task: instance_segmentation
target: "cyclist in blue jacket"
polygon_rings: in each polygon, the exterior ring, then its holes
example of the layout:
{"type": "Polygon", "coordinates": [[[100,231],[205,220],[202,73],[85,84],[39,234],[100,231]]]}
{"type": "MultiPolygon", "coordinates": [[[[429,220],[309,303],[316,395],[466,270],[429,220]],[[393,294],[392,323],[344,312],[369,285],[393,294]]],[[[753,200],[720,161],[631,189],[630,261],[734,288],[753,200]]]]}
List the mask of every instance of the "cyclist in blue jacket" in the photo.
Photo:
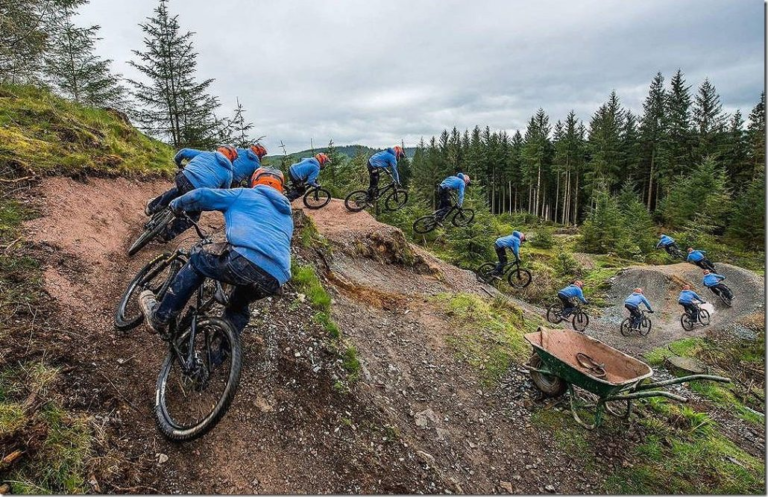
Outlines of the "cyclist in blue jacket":
{"type": "Polygon", "coordinates": [[[711,271],[715,271],[714,265],[705,257],[706,251],[695,250],[690,246],[687,250],[688,254],[687,261],[697,265],[698,266],[703,269],[707,269],[711,271]]]}
{"type": "Polygon", "coordinates": [[[369,174],[369,184],[368,195],[370,200],[374,199],[378,194],[378,187],[380,171],[382,168],[390,170],[396,183],[400,186],[400,180],[397,168],[397,161],[406,155],[401,146],[396,146],[379,152],[375,154],[368,160],[367,167],[369,174]]]}
{"type": "Polygon", "coordinates": [[[626,310],[629,310],[633,319],[633,326],[638,327],[642,318],[642,314],[639,309],[639,305],[643,303],[650,313],[654,313],[649,302],[643,294],[643,288],[635,288],[632,294],[624,300],[626,310]]]}
{"type": "Polygon", "coordinates": [[[242,183],[246,181],[246,186],[254,172],[261,167],[261,161],[267,154],[267,149],[262,145],[257,143],[247,148],[237,148],[238,155],[233,164],[233,176],[232,187],[238,187],[243,186],[242,183]]]}
{"type": "Polygon", "coordinates": [[[707,303],[692,290],[690,285],[686,284],[683,287],[678,299],[678,303],[683,306],[686,312],[690,314],[694,323],[698,322],[699,308],[696,302],[703,303],[707,303]]]}
{"type": "Polygon", "coordinates": [[[581,280],[577,280],[568,286],[560,290],[557,295],[563,306],[562,318],[567,318],[575,307],[573,301],[574,299],[578,299],[585,304],[589,304],[585,298],[583,292],[583,283],[581,280]]]}
{"type": "Polygon", "coordinates": [[[674,239],[664,234],[662,234],[659,241],[656,246],[656,248],[664,248],[668,254],[675,256],[671,249],[680,250],[676,244],[674,239]]]}
{"type": "Polygon", "coordinates": [[[702,283],[714,293],[719,296],[722,291],[728,299],[732,300],[734,296],[730,288],[720,282],[726,279],[724,276],[714,273],[706,269],[703,272],[704,275],[702,283]]]}
{"type": "Polygon", "coordinates": [[[458,195],[457,206],[461,208],[463,204],[465,188],[470,184],[470,176],[459,172],[457,175],[448,177],[443,180],[438,187],[438,194],[439,202],[438,209],[436,213],[436,217],[438,222],[442,221],[452,207],[450,195],[451,191],[457,191],[458,195]]]}
{"type": "Polygon", "coordinates": [[[503,273],[503,268],[508,262],[506,253],[506,249],[510,249],[515,257],[515,262],[520,263],[519,252],[520,244],[526,240],[525,234],[515,230],[511,235],[498,238],[495,242],[495,250],[499,260],[494,270],[491,274],[495,276],[501,276],[503,273]]]}
{"type": "Polygon", "coordinates": [[[320,172],[327,164],[331,162],[329,157],[323,153],[317,153],[314,157],[301,159],[303,160],[290,166],[289,171],[289,177],[291,181],[291,186],[287,194],[288,199],[292,201],[301,196],[306,192],[307,186],[317,187],[321,186],[316,182],[320,172]]]}
{"type": "Polygon", "coordinates": [[[248,306],[253,301],[275,294],[284,283],[290,279],[290,248],[293,229],[293,222],[290,204],[283,194],[283,175],[278,169],[260,168],[254,175],[252,188],[239,188],[226,190],[203,188],[192,191],[172,201],[169,207],[176,213],[218,210],[224,214],[226,237],[226,243],[207,246],[209,250],[200,250],[193,253],[188,261],[174,278],[161,302],[157,302],[151,290],[145,290],[140,295],[140,304],[150,328],[155,332],[163,333],[172,319],[176,318],[199,286],[207,277],[236,286],[222,317],[231,322],[239,334],[244,329],[250,318],[248,306]]]}
{"type": "MultiPolygon", "coordinates": [[[[230,188],[233,178],[233,169],[232,162],[236,160],[238,156],[237,150],[229,146],[221,146],[214,152],[207,152],[191,149],[182,149],[176,154],[174,161],[182,170],[177,173],[175,179],[175,186],[161,195],[149,200],[145,208],[145,215],[151,216],[168,206],[172,200],[198,188],[230,188]],[[186,165],[182,165],[185,160],[189,161],[186,165]]],[[[191,223],[187,219],[177,218],[157,237],[161,241],[168,242],[190,227],[191,223]]],[[[189,212],[189,217],[195,221],[199,220],[201,212],[189,212]]]]}

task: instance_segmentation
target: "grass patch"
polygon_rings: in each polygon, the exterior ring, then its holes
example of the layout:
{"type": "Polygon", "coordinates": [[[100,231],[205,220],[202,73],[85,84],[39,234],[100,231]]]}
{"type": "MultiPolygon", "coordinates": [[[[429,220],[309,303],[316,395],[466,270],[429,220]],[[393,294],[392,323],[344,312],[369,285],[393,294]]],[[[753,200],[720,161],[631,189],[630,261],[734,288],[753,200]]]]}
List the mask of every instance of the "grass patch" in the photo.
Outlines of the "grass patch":
{"type": "Polygon", "coordinates": [[[292,268],[292,281],[296,288],[306,295],[313,307],[327,313],[330,311],[331,303],[331,298],[322,285],[313,267],[308,265],[298,265],[294,264],[292,268]]]}
{"type": "Polygon", "coordinates": [[[448,315],[455,327],[455,331],[448,341],[456,350],[459,357],[481,371],[481,377],[484,384],[491,385],[495,383],[504,375],[511,364],[523,362],[529,353],[529,348],[522,335],[527,331],[521,311],[504,298],[498,298],[488,301],[472,294],[461,293],[457,294],[441,294],[432,298],[448,315]]]}

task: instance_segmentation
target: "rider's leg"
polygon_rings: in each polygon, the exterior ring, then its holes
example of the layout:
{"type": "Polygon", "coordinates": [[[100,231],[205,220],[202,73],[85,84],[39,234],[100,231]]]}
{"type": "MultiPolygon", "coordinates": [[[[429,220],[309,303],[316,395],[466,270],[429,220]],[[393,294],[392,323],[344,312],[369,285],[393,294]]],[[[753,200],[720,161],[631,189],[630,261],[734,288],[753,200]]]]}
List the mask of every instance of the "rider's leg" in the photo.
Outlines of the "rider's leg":
{"type": "Polygon", "coordinates": [[[291,187],[286,195],[290,202],[304,195],[306,191],[306,186],[303,181],[297,180],[291,178],[291,187]]]}
{"type": "Polygon", "coordinates": [[[194,187],[181,171],[175,176],[175,186],[159,196],[152,199],[148,202],[145,211],[146,214],[151,216],[168,206],[171,201],[180,196],[194,189],[194,187]]]}
{"type": "Polygon", "coordinates": [[[495,246],[495,250],[499,260],[492,274],[498,275],[502,275],[504,266],[506,265],[508,261],[506,253],[506,248],[497,246],[495,246]]]}
{"type": "Polygon", "coordinates": [[[698,320],[698,310],[696,305],[692,304],[682,304],[685,310],[685,312],[689,314],[694,323],[698,320]]]}
{"type": "Polygon", "coordinates": [[[642,314],[637,307],[629,304],[625,304],[625,308],[630,312],[632,318],[633,326],[635,327],[639,326],[640,322],[642,318],[642,314]]]}
{"type": "Polygon", "coordinates": [[[732,299],[733,298],[733,294],[729,288],[725,285],[721,283],[719,283],[712,289],[716,288],[720,291],[718,292],[723,292],[728,299],[732,299]]]}
{"type": "Polygon", "coordinates": [[[266,272],[243,257],[232,259],[230,266],[236,269],[237,275],[233,275],[233,282],[236,278],[240,283],[235,289],[223,314],[223,318],[229,320],[240,335],[250,319],[249,304],[253,302],[275,294],[280,288],[279,282],[266,272]]]}
{"type": "Polygon", "coordinates": [[[568,317],[574,308],[574,306],[570,298],[562,294],[558,293],[558,297],[562,304],[563,308],[562,317],[568,317]]]}
{"type": "Polygon", "coordinates": [[[378,189],[379,177],[380,173],[378,169],[371,166],[370,161],[367,166],[369,174],[369,183],[368,194],[369,198],[373,199],[378,193],[378,189]]]}
{"type": "Polygon", "coordinates": [[[436,214],[438,219],[438,220],[442,220],[451,208],[450,191],[446,188],[438,187],[438,195],[439,201],[438,210],[436,214]]]}

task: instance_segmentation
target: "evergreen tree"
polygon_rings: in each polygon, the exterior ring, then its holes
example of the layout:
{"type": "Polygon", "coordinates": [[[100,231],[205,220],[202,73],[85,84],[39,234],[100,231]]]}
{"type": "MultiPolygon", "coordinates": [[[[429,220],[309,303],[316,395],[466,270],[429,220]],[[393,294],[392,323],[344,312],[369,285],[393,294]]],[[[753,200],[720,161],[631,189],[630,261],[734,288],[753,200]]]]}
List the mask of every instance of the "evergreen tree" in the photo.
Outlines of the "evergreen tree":
{"type": "Polygon", "coordinates": [[[766,133],[765,92],[763,92],[758,103],[750,113],[747,131],[747,137],[749,149],[748,156],[748,166],[739,178],[741,182],[748,177],[754,179],[765,174],[765,166],[766,158],[765,154],[766,146],[766,133]]]}
{"type": "MultiPolygon", "coordinates": [[[[665,113],[667,120],[667,138],[665,142],[666,170],[660,172],[660,186],[668,190],[672,183],[674,177],[687,170],[693,165],[692,152],[693,148],[690,109],[691,105],[690,86],[686,86],[682,71],[678,70],[671,80],[670,89],[666,95],[665,113]]],[[[660,197],[660,192],[657,188],[657,202],[660,197]]]]}
{"type": "Polygon", "coordinates": [[[133,50],[139,61],[128,62],[149,79],[148,83],[130,80],[134,87],[134,97],[142,107],[133,114],[146,131],[158,137],[167,138],[176,149],[185,146],[209,148],[220,140],[222,132],[227,127],[213,114],[218,105],[218,100],[206,93],[213,79],[197,82],[195,78],[197,56],[193,48],[191,32],[182,33],[177,16],[171,16],[168,11],[167,0],[160,0],[154,17],[140,25],[145,34],[146,51],[133,50]]]}
{"type": "Polygon", "coordinates": [[[748,187],[749,183],[748,177],[741,180],[739,178],[744,176],[744,171],[749,167],[748,160],[748,142],[741,113],[738,109],[731,118],[728,124],[728,129],[722,138],[719,155],[722,159],[721,161],[725,166],[728,177],[733,188],[734,192],[739,192],[748,187]]]}
{"type": "Polygon", "coordinates": [[[663,217],[668,225],[679,228],[689,227],[711,233],[720,231],[725,225],[725,221],[730,205],[730,194],[728,190],[724,170],[716,163],[712,157],[708,157],[690,175],[675,182],[668,196],[663,203],[663,217]]]}
{"type": "Polygon", "coordinates": [[[625,237],[625,232],[623,227],[624,217],[618,206],[617,197],[610,195],[606,190],[602,189],[594,192],[593,202],[594,206],[589,209],[589,213],[581,229],[582,237],[580,243],[582,250],[593,253],[603,253],[614,252],[625,237]]]}
{"type": "Polygon", "coordinates": [[[236,106],[233,117],[226,121],[226,126],[221,141],[232,145],[239,148],[246,148],[255,143],[250,134],[255,125],[251,122],[246,122],[244,115],[245,111],[243,105],[239,102],[239,98],[236,98],[236,106]]]}
{"type": "Polygon", "coordinates": [[[619,184],[622,161],[622,136],[625,120],[625,113],[621,106],[617,95],[614,90],[610,96],[608,102],[602,105],[594,115],[590,123],[588,143],[590,159],[585,177],[585,186],[590,196],[590,200],[595,201],[592,197],[596,191],[603,189],[610,191],[619,184]]]}
{"type": "Polygon", "coordinates": [[[743,194],[736,199],[734,210],[728,225],[728,236],[747,248],[754,250],[765,250],[765,210],[764,206],[765,198],[765,178],[761,175],[750,182],[748,187],[743,194]]]}
{"type": "Polygon", "coordinates": [[[716,153],[718,146],[718,138],[723,133],[726,117],[723,113],[719,95],[717,93],[715,88],[707,78],[701,85],[695,99],[692,114],[698,140],[696,152],[696,159],[700,160],[709,155],[716,153]]]}
{"type": "Polygon", "coordinates": [[[659,71],[650,85],[649,93],[643,104],[643,113],[640,125],[640,159],[637,177],[638,182],[643,188],[647,209],[651,210],[655,204],[655,191],[658,187],[658,178],[661,170],[667,170],[665,158],[663,153],[664,149],[663,144],[666,140],[667,122],[665,114],[666,104],[666,93],[664,89],[664,78],[659,71]]]}
{"type": "Polygon", "coordinates": [[[543,192],[547,175],[551,166],[552,152],[552,147],[549,136],[551,130],[549,118],[541,107],[535,115],[531,117],[525,135],[522,153],[523,174],[529,187],[529,196],[528,207],[530,212],[543,217],[544,211],[544,197],[543,192]]]}

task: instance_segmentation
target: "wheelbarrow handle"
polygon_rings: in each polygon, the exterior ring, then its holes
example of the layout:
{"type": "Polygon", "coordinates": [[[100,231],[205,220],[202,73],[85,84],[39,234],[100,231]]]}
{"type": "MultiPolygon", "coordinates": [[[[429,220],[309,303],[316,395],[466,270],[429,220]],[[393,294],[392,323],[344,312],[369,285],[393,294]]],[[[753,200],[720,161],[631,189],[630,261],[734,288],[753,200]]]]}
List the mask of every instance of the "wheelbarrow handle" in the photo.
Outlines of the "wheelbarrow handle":
{"type": "Polygon", "coordinates": [[[658,387],[687,382],[693,380],[707,380],[719,382],[729,383],[732,381],[728,378],[719,376],[703,374],[696,374],[683,377],[646,384],[637,386],[635,390],[637,391],[646,390],[658,387]]]}
{"type": "Polygon", "coordinates": [[[606,397],[604,401],[617,401],[638,399],[643,398],[656,397],[660,396],[669,398],[683,403],[688,402],[687,398],[661,390],[659,391],[649,391],[637,392],[606,397]]]}

